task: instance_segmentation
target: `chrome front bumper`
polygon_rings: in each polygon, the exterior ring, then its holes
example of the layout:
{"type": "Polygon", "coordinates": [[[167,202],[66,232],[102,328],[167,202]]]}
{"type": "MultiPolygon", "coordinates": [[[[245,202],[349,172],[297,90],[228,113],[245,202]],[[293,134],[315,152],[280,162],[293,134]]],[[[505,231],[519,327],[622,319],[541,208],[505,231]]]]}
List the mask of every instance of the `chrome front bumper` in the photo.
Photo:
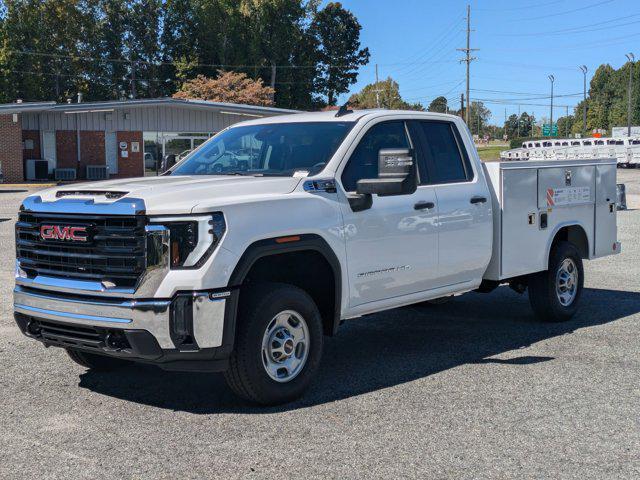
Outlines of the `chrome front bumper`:
{"type": "MultiPolygon", "coordinates": [[[[91,297],[71,296],[67,294],[44,290],[38,290],[17,285],[14,290],[14,312],[38,319],[84,326],[98,327],[119,330],[139,330],[148,332],[154,337],[161,349],[168,350],[177,349],[171,337],[170,322],[172,300],[141,300],[104,297],[91,297]]],[[[194,337],[200,349],[218,347],[222,344],[224,327],[226,298],[230,292],[211,294],[207,292],[193,292],[193,305],[192,312],[194,337]]]]}

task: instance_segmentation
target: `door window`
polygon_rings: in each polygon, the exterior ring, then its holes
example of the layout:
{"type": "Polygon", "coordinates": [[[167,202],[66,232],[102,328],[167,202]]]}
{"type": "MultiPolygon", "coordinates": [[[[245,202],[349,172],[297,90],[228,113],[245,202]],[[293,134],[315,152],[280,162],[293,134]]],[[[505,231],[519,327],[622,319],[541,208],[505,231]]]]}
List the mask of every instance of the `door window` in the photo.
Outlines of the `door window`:
{"type": "Polygon", "coordinates": [[[411,121],[410,130],[416,146],[421,182],[423,184],[438,184],[469,181],[473,179],[473,171],[467,153],[455,128],[450,122],[434,121],[411,121]]]}
{"type": "Polygon", "coordinates": [[[342,174],[341,178],[344,189],[348,192],[352,192],[356,190],[358,180],[363,179],[373,179],[378,177],[378,158],[379,150],[383,149],[398,148],[409,148],[409,143],[403,121],[391,121],[379,123],[370,128],[363,137],[350,158],[342,174]]]}

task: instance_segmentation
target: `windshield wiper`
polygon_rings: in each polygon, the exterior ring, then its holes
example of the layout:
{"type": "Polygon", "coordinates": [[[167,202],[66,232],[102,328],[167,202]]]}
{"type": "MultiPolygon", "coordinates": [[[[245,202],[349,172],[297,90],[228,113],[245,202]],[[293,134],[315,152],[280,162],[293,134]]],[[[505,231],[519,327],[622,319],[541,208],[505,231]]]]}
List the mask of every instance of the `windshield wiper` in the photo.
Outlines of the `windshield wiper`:
{"type": "Polygon", "coordinates": [[[250,174],[244,172],[234,171],[232,172],[219,172],[211,174],[213,175],[218,175],[237,176],[250,176],[250,174]]]}

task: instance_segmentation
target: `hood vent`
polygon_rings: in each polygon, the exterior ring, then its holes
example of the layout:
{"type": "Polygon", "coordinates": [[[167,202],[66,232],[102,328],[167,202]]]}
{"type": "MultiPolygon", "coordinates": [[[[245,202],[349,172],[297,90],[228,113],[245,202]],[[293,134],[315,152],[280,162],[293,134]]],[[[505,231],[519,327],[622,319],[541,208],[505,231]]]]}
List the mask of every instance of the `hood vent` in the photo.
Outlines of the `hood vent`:
{"type": "Polygon", "coordinates": [[[115,191],[87,190],[63,190],[56,193],[56,198],[60,198],[68,196],[103,196],[109,199],[117,199],[121,198],[129,192],[115,191]]]}

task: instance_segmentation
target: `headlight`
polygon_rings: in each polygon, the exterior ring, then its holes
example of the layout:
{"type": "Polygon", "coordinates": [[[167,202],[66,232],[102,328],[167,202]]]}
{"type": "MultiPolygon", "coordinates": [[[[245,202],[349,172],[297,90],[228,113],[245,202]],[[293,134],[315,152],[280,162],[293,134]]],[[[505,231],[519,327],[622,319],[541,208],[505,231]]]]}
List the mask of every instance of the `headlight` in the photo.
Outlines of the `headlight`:
{"type": "Polygon", "coordinates": [[[150,223],[164,226],[169,232],[169,243],[170,263],[171,269],[196,268],[201,267],[214,250],[224,234],[226,227],[223,214],[219,212],[211,215],[158,218],[151,218],[150,223]]]}

